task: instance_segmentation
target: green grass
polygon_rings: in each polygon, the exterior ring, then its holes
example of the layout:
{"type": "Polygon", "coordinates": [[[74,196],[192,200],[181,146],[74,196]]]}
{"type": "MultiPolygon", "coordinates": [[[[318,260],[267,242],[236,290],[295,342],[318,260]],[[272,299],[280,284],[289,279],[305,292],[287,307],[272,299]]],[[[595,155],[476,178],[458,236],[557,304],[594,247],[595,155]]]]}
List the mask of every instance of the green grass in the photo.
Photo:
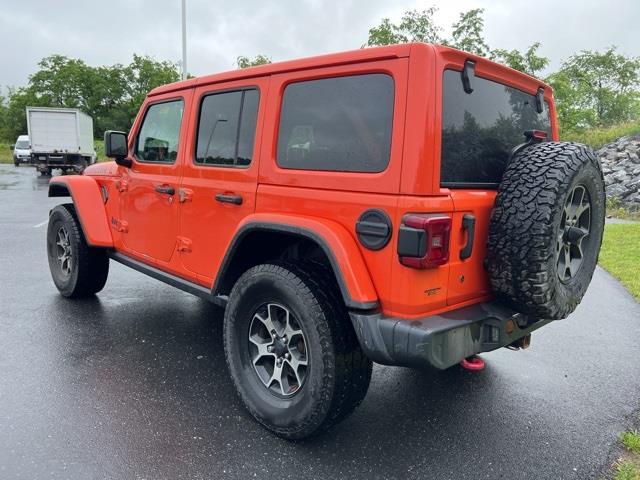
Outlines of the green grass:
{"type": "Polygon", "coordinates": [[[12,152],[9,147],[13,144],[12,143],[6,142],[1,142],[0,140],[0,163],[6,163],[4,164],[13,163],[13,159],[12,152]]]}
{"type": "Polygon", "coordinates": [[[614,480],[640,480],[640,434],[636,431],[628,431],[620,435],[620,440],[626,450],[623,454],[622,458],[614,464],[614,480]]]}
{"type": "Polygon", "coordinates": [[[630,431],[623,433],[620,437],[620,439],[623,444],[630,452],[635,454],[640,455],[640,433],[636,431],[630,431]]]}
{"type": "Polygon", "coordinates": [[[619,279],[637,300],[640,300],[640,277],[638,273],[640,270],[640,224],[610,224],[605,226],[605,232],[599,259],[599,263],[615,277],[619,279]]]}
{"type": "Polygon", "coordinates": [[[621,137],[629,135],[640,134],[640,119],[637,120],[608,127],[590,129],[582,132],[562,132],[560,136],[561,140],[568,141],[572,141],[582,143],[589,145],[593,148],[597,149],[608,143],[612,142],[621,137]]]}
{"type": "Polygon", "coordinates": [[[615,471],[614,480],[640,480],[640,469],[635,463],[630,461],[625,460],[617,462],[614,466],[615,471]]]}

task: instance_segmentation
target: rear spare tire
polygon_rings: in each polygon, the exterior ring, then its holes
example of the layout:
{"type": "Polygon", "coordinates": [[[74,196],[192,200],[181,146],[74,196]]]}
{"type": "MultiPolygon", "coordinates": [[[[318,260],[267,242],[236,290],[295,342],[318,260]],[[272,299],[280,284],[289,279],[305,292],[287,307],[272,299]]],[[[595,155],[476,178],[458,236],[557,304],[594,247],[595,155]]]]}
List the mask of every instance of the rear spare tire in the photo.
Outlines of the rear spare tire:
{"type": "Polygon", "coordinates": [[[569,315],[579,304],[590,282],[598,259],[603,233],[605,210],[604,181],[600,164],[590,148],[580,144],[564,142],[546,142],[528,146],[514,155],[503,176],[491,216],[487,252],[485,263],[493,290],[509,305],[535,319],[562,319],[569,315]]]}

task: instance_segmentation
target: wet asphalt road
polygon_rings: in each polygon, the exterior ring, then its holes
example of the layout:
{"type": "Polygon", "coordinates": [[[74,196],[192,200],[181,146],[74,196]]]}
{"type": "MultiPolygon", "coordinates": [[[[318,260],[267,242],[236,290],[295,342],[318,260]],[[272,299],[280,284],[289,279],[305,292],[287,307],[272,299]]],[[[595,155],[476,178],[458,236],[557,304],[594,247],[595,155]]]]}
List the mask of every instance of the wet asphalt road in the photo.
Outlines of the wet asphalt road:
{"type": "Polygon", "coordinates": [[[260,428],[242,408],[226,372],[221,339],[222,311],[200,300],[114,263],[105,290],[92,300],[68,301],[59,296],[49,276],[44,245],[48,210],[61,200],[46,198],[47,179],[38,178],[32,169],[2,165],[0,175],[0,479],[125,478],[162,479],[195,478],[321,478],[548,479],[595,478],[612,460],[617,433],[627,427],[640,403],[640,307],[621,286],[599,269],[582,305],[569,319],[552,324],[533,334],[532,348],[518,353],[504,350],[484,355],[488,367],[478,375],[460,370],[418,372],[403,368],[376,367],[369,394],[360,408],[346,421],[318,438],[295,444],[278,439],[260,428]]]}

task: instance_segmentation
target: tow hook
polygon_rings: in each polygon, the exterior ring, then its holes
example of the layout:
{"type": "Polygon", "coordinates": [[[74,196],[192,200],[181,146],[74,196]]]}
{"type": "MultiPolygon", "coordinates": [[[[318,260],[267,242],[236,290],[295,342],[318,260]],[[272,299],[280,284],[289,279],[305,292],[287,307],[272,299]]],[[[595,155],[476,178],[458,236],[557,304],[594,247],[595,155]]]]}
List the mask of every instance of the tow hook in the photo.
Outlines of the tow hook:
{"type": "Polygon", "coordinates": [[[465,358],[460,362],[460,366],[465,369],[471,371],[480,371],[484,369],[485,365],[484,361],[477,355],[473,355],[465,358]]]}
{"type": "Polygon", "coordinates": [[[531,334],[529,334],[524,336],[507,346],[510,350],[512,350],[516,351],[520,349],[528,349],[531,343],[531,334]]]}

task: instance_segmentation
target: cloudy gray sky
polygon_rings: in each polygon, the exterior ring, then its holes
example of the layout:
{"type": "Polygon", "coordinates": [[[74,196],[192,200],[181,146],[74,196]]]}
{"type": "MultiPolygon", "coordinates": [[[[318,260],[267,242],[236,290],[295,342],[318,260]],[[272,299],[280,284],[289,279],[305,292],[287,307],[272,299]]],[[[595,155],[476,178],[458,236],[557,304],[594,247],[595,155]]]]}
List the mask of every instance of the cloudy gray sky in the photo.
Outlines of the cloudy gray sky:
{"type": "MultiPolygon", "coordinates": [[[[232,69],[237,55],[267,54],[275,61],[356,48],[366,42],[368,29],[384,17],[399,19],[404,10],[425,8],[433,4],[439,6],[438,21],[446,30],[461,12],[476,7],[485,7],[485,34],[491,48],[523,48],[536,41],[542,41],[542,53],[552,59],[552,67],[571,54],[582,49],[600,49],[616,44],[626,54],[640,57],[640,0],[482,0],[478,1],[450,0],[445,2],[409,0],[284,0],[280,1],[250,0],[187,0],[188,42],[188,66],[191,73],[199,75],[232,69]]],[[[22,86],[36,69],[39,59],[54,53],[80,58],[92,65],[128,63],[134,52],[174,61],[180,60],[180,0],[0,0],[0,86],[22,86]]]]}

